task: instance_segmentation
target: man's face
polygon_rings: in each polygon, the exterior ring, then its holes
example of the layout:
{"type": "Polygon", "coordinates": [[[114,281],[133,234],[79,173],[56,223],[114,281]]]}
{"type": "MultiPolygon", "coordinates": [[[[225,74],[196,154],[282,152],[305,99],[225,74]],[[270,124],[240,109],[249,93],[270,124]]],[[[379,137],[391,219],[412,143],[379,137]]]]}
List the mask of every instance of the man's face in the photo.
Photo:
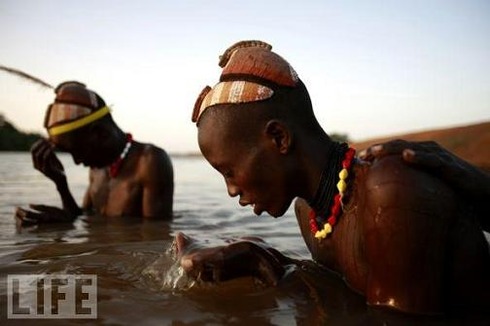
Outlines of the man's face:
{"type": "Polygon", "coordinates": [[[97,142],[92,139],[89,134],[84,132],[81,130],[75,130],[75,131],[55,136],[51,136],[49,140],[56,148],[64,152],[67,152],[71,154],[75,164],[82,164],[85,166],[100,168],[108,165],[104,162],[102,162],[101,156],[97,154],[97,142]]]}
{"type": "Polygon", "coordinates": [[[239,202],[241,206],[252,205],[255,214],[259,215],[265,211],[275,217],[281,216],[286,212],[294,197],[287,185],[286,168],[287,164],[283,164],[285,160],[284,156],[279,153],[270,139],[264,134],[254,135],[246,134],[238,128],[226,126],[222,123],[214,123],[211,118],[201,122],[198,131],[199,146],[204,156],[213,167],[223,175],[229,195],[233,197],[239,196],[239,202]]]}

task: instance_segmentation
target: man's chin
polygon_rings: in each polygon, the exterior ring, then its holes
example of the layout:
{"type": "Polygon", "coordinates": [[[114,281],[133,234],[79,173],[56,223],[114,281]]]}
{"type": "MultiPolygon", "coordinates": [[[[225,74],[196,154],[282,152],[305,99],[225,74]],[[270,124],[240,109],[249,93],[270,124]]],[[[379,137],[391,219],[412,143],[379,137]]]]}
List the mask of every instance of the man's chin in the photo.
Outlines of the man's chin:
{"type": "Polygon", "coordinates": [[[108,165],[106,164],[99,163],[87,162],[82,162],[83,166],[91,168],[101,169],[106,167],[108,165]]]}
{"type": "MultiPolygon", "coordinates": [[[[282,216],[286,213],[287,209],[283,210],[285,209],[275,210],[277,209],[266,209],[262,211],[259,212],[262,213],[265,211],[265,212],[274,218],[277,218],[282,216]]],[[[256,212],[256,215],[260,215],[262,214],[257,214],[256,212]]]]}
{"type": "Polygon", "coordinates": [[[289,208],[291,203],[284,205],[281,207],[277,207],[274,209],[270,209],[266,210],[268,214],[275,218],[278,218],[283,216],[287,212],[289,208]]]}
{"type": "Polygon", "coordinates": [[[270,212],[268,211],[266,212],[274,218],[278,218],[284,215],[284,212],[270,212]]]}

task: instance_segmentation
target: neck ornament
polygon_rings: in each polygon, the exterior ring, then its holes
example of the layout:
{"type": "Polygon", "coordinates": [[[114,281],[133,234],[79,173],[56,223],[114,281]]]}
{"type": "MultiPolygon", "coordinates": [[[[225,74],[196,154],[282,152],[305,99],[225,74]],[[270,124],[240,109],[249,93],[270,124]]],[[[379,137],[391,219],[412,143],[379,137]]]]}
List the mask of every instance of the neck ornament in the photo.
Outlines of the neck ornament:
{"type": "Polygon", "coordinates": [[[125,146],[123,150],[115,162],[112,163],[109,167],[109,174],[111,178],[116,178],[119,173],[119,171],[123,162],[127,155],[132,145],[133,141],[132,135],[130,133],[126,134],[126,142],[125,146]]]}
{"type": "Polygon", "coordinates": [[[309,214],[311,232],[317,239],[321,240],[327,237],[332,231],[337,222],[338,218],[343,210],[343,204],[342,200],[345,195],[347,188],[347,180],[349,176],[349,171],[352,165],[354,159],[355,151],[353,148],[348,148],[347,144],[342,144],[332,151],[337,154],[337,160],[333,157],[328,157],[331,162],[338,167],[333,166],[329,163],[323,173],[317,193],[313,201],[310,205],[312,208],[309,214]],[[339,167],[337,166],[336,161],[339,161],[339,157],[341,161],[340,165],[341,169],[337,179],[336,175],[339,167]],[[327,206],[321,203],[331,203],[327,206]],[[335,194],[335,188],[339,191],[335,194]],[[333,186],[336,180],[336,187],[333,186]],[[343,155],[339,153],[337,152],[343,152],[343,155]]]}

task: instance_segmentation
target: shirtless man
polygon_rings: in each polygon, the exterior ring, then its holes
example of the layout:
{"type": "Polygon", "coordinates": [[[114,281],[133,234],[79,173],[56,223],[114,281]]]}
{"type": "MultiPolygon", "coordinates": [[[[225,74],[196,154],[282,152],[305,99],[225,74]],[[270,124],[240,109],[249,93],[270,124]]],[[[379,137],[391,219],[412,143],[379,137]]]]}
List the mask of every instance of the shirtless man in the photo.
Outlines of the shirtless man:
{"type": "MultiPolygon", "coordinates": [[[[458,189],[431,173],[405,164],[399,154],[385,156],[370,163],[356,159],[354,149],[331,140],[316,120],[307,90],[290,65],[281,57],[271,51],[271,46],[262,42],[237,42],[219,59],[223,70],[218,85],[205,88],[197,100],[192,117],[198,128],[198,140],[201,151],[210,164],[223,175],[229,195],[238,198],[242,206],[251,205],[256,215],[266,212],[275,217],[283,215],[296,197],[295,210],[302,235],[315,261],[340,274],[353,290],[365,296],[367,304],[415,314],[441,314],[455,309],[486,310],[490,302],[490,253],[479,222],[484,219],[478,207],[480,202],[458,195],[458,189]]],[[[257,277],[267,283],[276,284],[284,272],[283,264],[293,262],[258,240],[239,241],[226,246],[186,251],[187,238],[179,233],[176,238],[181,265],[190,274],[206,281],[223,280],[246,275],[257,277]]]]}
{"type": "Polygon", "coordinates": [[[42,205],[31,205],[32,210],[18,208],[15,215],[22,225],[57,222],[71,222],[82,213],[115,216],[125,215],[164,219],[172,218],[173,192],[174,188],[172,162],[165,151],[153,145],[136,142],[131,135],[123,132],[114,121],[104,101],[99,95],[79,82],[64,82],[55,89],[56,96],[53,104],[48,107],[44,125],[48,132],[50,139],[40,139],[31,149],[34,167],[54,182],[61,197],[63,209],[42,205]],[[69,189],[63,166],[54,151],[56,149],[70,153],[75,163],[90,167],[88,188],[80,208],[75,201],[69,189]]]}

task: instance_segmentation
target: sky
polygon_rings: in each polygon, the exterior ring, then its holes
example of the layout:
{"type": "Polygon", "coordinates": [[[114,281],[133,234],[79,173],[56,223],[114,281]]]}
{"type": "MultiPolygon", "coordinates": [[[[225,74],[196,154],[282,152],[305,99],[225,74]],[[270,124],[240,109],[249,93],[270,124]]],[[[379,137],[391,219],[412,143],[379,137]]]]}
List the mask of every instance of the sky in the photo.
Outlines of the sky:
{"type": "MultiPolygon", "coordinates": [[[[131,132],[136,140],[155,144],[172,153],[198,152],[196,127],[190,120],[195,100],[204,86],[216,84],[219,77],[218,57],[228,47],[239,40],[256,39],[266,41],[293,66],[309,90],[317,118],[328,133],[345,133],[354,141],[437,128],[443,128],[481,122],[490,120],[490,0],[399,0],[371,1],[355,0],[281,1],[253,0],[246,1],[204,0],[111,1],[107,0],[66,1],[62,0],[0,0],[0,64],[22,70],[55,85],[68,80],[79,80],[102,96],[111,107],[115,120],[124,131],[131,132]]],[[[22,130],[46,133],[42,126],[46,107],[53,101],[54,93],[0,71],[0,113],[22,130]]]]}

